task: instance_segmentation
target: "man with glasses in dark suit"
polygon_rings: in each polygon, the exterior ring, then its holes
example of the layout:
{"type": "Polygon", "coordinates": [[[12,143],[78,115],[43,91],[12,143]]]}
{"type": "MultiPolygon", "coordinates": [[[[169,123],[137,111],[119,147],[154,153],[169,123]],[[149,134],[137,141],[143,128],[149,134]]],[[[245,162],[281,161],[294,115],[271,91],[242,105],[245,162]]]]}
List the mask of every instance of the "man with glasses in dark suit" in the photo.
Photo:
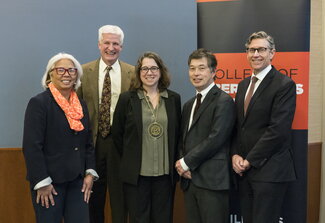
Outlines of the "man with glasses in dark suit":
{"type": "Polygon", "coordinates": [[[232,148],[232,162],[233,170],[237,173],[239,189],[241,212],[243,217],[244,223],[278,223],[280,217],[283,200],[289,182],[296,179],[292,155],[291,134],[291,128],[296,106],[296,85],[290,78],[282,74],[271,65],[272,60],[275,54],[275,46],[273,38],[263,31],[251,34],[246,43],[247,55],[247,59],[253,71],[252,76],[245,79],[239,83],[235,101],[237,113],[236,134],[232,148]]]}

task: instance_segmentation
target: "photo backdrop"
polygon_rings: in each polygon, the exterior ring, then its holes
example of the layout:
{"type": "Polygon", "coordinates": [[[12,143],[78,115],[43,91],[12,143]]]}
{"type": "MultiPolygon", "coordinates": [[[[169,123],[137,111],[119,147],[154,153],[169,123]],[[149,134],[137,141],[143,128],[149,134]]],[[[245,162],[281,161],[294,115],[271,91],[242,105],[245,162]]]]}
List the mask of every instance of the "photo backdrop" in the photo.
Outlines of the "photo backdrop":
{"type": "Polygon", "coordinates": [[[183,103],[196,93],[188,80],[187,65],[187,57],[197,46],[197,10],[195,1],[183,0],[165,0],[161,1],[143,0],[57,0],[53,1],[35,0],[1,0],[0,15],[0,25],[1,29],[0,42],[0,126],[0,148],[20,148],[22,143],[22,136],[24,113],[29,99],[43,90],[40,83],[48,61],[52,56],[60,52],[72,53],[82,64],[97,59],[99,55],[97,44],[99,27],[106,24],[112,24],[120,26],[125,34],[124,46],[120,56],[122,60],[131,64],[135,64],[139,55],[148,50],[157,52],[162,58],[171,72],[171,89],[175,90],[181,94],[183,103]]]}
{"type": "MultiPolygon", "coordinates": [[[[294,157],[298,180],[291,184],[286,197],[283,210],[283,214],[279,220],[282,223],[306,223],[307,161],[308,111],[309,52],[310,20],[310,0],[197,0],[198,20],[198,47],[206,48],[214,52],[218,61],[218,66],[216,72],[216,83],[220,88],[234,97],[237,91],[237,84],[246,77],[250,76],[252,72],[246,59],[245,46],[246,40],[251,33],[262,30],[273,36],[275,40],[276,50],[275,58],[272,63],[277,69],[294,80],[297,86],[297,105],[293,127],[293,133],[294,157]]],[[[238,208],[238,200],[235,195],[232,199],[231,223],[237,223],[241,222],[241,218],[238,208]]]]}

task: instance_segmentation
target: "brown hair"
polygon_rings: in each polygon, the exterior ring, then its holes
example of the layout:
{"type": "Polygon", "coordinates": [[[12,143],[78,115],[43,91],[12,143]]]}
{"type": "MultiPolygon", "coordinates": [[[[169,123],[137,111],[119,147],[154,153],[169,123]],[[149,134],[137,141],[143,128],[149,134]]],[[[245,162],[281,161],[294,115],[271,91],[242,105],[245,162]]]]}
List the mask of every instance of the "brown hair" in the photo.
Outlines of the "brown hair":
{"type": "Polygon", "coordinates": [[[133,80],[130,90],[135,90],[139,89],[144,90],[142,85],[143,85],[142,81],[141,80],[140,75],[142,64],[143,59],[146,58],[150,58],[154,60],[159,68],[161,76],[158,82],[158,88],[160,92],[168,88],[170,84],[170,75],[168,70],[166,66],[161,58],[157,53],[148,51],[139,57],[135,68],[135,77],[134,82],[133,80]]]}

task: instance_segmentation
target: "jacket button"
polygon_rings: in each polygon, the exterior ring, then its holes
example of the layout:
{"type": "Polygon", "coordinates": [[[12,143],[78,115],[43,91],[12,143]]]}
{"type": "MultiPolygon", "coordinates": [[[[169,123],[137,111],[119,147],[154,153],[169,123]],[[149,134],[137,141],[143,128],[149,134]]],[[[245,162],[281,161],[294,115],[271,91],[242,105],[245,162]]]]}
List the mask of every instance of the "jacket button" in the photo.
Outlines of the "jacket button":
{"type": "Polygon", "coordinates": [[[78,151],[78,147],[77,147],[73,149],[76,151],[78,151]]]}
{"type": "Polygon", "coordinates": [[[78,135],[78,132],[76,131],[75,130],[74,135],[78,135]]]}

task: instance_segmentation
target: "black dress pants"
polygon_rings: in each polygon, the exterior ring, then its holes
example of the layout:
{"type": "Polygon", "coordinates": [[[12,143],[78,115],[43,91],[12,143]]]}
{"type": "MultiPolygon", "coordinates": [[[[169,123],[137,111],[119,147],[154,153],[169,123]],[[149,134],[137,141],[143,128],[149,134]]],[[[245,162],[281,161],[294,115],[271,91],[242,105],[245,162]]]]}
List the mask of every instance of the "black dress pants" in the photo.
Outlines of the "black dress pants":
{"type": "Polygon", "coordinates": [[[175,188],[175,186],[171,184],[171,179],[169,175],[162,175],[164,176],[151,177],[143,176],[139,176],[138,185],[124,184],[124,189],[127,205],[129,212],[129,217],[130,223],[171,223],[173,218],[172,214],[175,188]]]}
{"type": "Polygon", "coordinates": [[[248,176],[240,177],[239,184],[239,192],[241,212],[243,219],[243,223],[279,223],[279,219],[281,214],[283,201],[289,183],[287,182],[274,183],[270,182],[259,182],[250,180],[248,176]]]}
{"type": "Polygon", "coordinates": [[[96,170],[99,176],[99,180],[95,181],[93,187],[93,192],[89,202],[90,220],[91,223],[104,223],[105,219],[105,210],[106,192],[108,188],[110,198],[110,202],[112,219],[112,223],[127,223],[127,214],[125,202],[124,203],[123,187],[119,177],[119,172],[120,158],[118,153],[114,145],[111,133],[105,138],[103,138],[99,135],[97,138],[95,152],[96,150],[96,170]]]}
{"type": "Polygon", "coordinates": [[[104,139],[100,136],[98,136],[95,149],[96,161],[96,170],[99,176],[99,179],[93,183],[93,189],[92,187],[93,192],[91,196],[89,201],[89,205],[90,223],[104,223],[105,219],[105,213],[104,215],[106,197],[107,185],[107,153],[108,149],[107,142],[105,142],[109,140],[104,139]]]}
{"type": "Polygon", "coordinates": [[[188,189],[184,192],[184,196],[186,212],[186,218],[188,223],[229,223],[229,190],[211,190],[199,187],[195,185],[190,181],[188,189]]]}

